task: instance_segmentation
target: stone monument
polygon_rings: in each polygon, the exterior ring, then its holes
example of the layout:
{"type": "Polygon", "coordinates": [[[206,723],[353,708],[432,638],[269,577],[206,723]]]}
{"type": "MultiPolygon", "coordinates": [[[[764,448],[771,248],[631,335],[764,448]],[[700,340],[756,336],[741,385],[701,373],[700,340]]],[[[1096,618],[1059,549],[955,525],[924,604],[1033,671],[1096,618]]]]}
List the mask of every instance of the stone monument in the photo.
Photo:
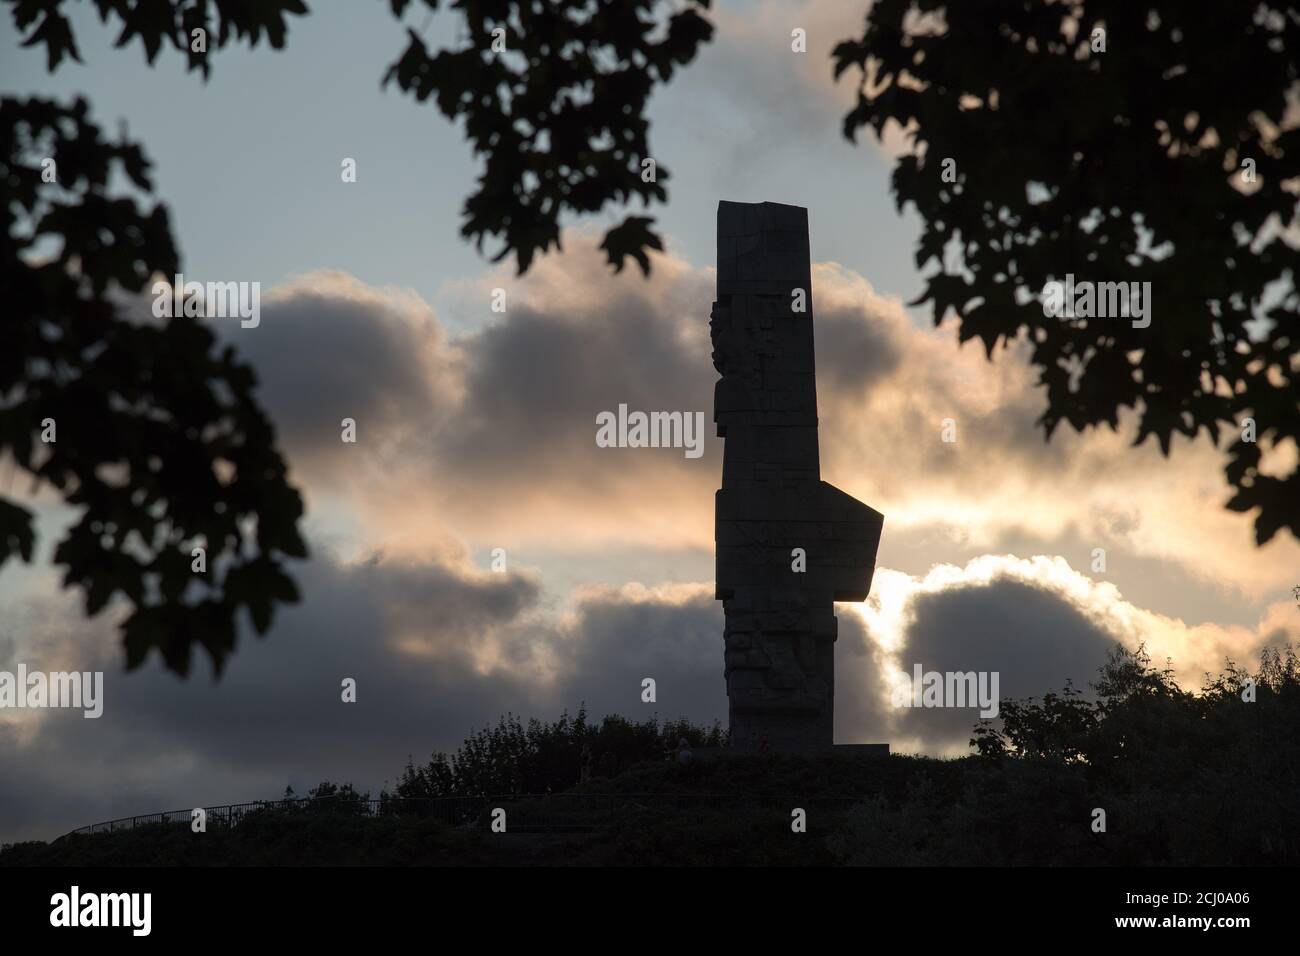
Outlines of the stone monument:
{"type": "Polygon", "coordinates": [[[864,601],[870,588],[884,516],[820,479],[807,209],[774,203],[750,203],[720,202],[717,217],[717,295],[710,321],[714,365],[721,376],[715,387],[715,423],[725,443],[722,483],[715,502],[716,598],[725,602],[724,654],[732,750],[798,752],[829,750],[833,746],[835,601],[864,601]]]}

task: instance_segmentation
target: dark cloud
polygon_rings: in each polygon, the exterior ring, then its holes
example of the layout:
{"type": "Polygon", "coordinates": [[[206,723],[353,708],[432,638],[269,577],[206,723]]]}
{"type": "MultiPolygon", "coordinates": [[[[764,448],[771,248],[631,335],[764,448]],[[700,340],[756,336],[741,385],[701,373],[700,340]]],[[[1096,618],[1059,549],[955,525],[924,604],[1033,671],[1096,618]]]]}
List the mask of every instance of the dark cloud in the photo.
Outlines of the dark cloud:
{"type": "Polygon", "coordinates": [[[703,722],[719,720],[726,725],[726,698],[722,667],[722,604],[703,591],[679,603],[652,598],[630,600],[618,592],[602,592],[581,602],[574,640],[564,642],[564,684],[584,697],[593,713],[618,712],[634,718],[658,714],[666,718],[686,717],[703,722]],[[657,700],[653,704],[641,702],[641,682],[646,677],[655,679],[657,700]]]}
{"type": "MultiPolygon", "coordinates": [[[[952,672],[998,672],[1001,699],[1038,696],[1049,690],[1060,690],[1068,679],[1085,691],[1116,641],[1058,593],[1011,578],[996,578],[987,585],[954,588],[915,597],[900,664],[910,676],[916,663],[925,671],[952,672]]],[[[979,716],[977,709],[915,708],[898,710],[898,732],[921,737],[930,750],[965,744],[979,716]]]]}
{"type": "MultiPolygon", "coordinates": [[[[45,621],[40,654],[18,652],[30,667],[105,670],[104,715],[87,721],[77,712],[45,712],[34,736],[24,737],[14,725],[0,724],[0,840],[52,836],[78,825],[123,815],[273,797],[291,782],[300,793],[323,778],[351,780],[372,790],[396,778],[408,755],[423,759],[434,749],[453,749],[466,734],[508,712],[553,718],[585,701],[590,714],[620,713],[632,718],[686,716],[704,723],[726,718],[721,669],[720,610],[711,598],[625,597],[614,591],[593,593],[562,620],[536,617],[536,583],[519,575],[462,573],[446,564],[412,565],[374,560],[344,567],[323,555],[300,572],[304,603],[283,612],[267,640],[244,637],[220,682],[206,678],[202,666],[185,682],[152,663],[130,676],[120,671],[120,651],[108,622],[96,623],[90,635],[73,606],[45,621]],[[640,701],[641,678],[655,677],[660,698],[654,706],[640,701]],[[341,680],[357,680],[357,703],[341,702],[341,680]],[[485,666],[480,653],[495,647],[500,660],[485,666]],[[60,634],[48,626],[62,619],[60,634]]],[[[8,641],[28,648],[28,637],[8,641]]]]}
{"type": "Polygon", "coordinates": [[[342,274],[322,273],[319,288],[300,283],[264,302],[259,326],[245,329],[232,322],[217,322],[213,327],[258,371],[260,395],[292,464],[336,467],[346,446],[341,440],[341,420],[352,417],[373,450],[376,436],[393,445],[428,432],[450,410],[451,356],[441,327],[420,305],[370,290],[342,274]]]}
{"type": "MultiPolygon", "coordinates": [[[[507,311],[481,331],[453,340],[428,306],[397,292],[373,290],[340,273],[317,273],[280,289],[264,303],[260,326],[247,330],[228,323],[218,328],[257,370],[263,400],[277,428],[295,476],[312,490],[327,490],[353,477],[361,485],[421,476],[428,492],[466,516],[485,507],[508,508],[539,494],[589,510],[594,500],[617,506],[621,489],[686,482],[706,500],[706,485],[715,480],[720,447],[712,422],[712,370],[707,336],[708,290],[702,273],[689,272],[654,280],[609,277],[591,242],[576,237],[568,257],[580,272],[566,279],[574,293],[561,298],[545,290],[512,290],[507,311]],[[595,443],[597,413],[617,410],[620,404],[639,410],[703,413],[705,457],[691,460],[674,449],[600,449],[595,443]],[[357,421],[357,445],[340,441],[340,421],[347,416],[357,421]]],[[[538,280],[566,283],[564,275],[538,280]]]]}
{"type": "MultiPolygon", "coordinates": [[[[133,675],[120,672],[120,650],[107,620],[87,633],[74,608],[44,615],[43,654],[23,657],[34,668],[57,658],[62,666],[106,670],[104,716],[90,721],[70,712],[46,714],[36,736],[24,745],[15,731],[0,739],[0,820],[6,821],[0,839],[50,837],[80,824],[138,813],[274,797],[291,783],[300,793],[323,778],[353,781],[372,790],[395,780],[408,755],[422,760],[435,749],[454,749],[466,734],[508,712],[551,719],[584,703],[594,718],[615,712],[633,719],[686,717],[699,723],[726,722],[727,703],[722,672],[722,607],[704,587],[676,586],[663,590],[595,589],[582,594],[568,615],[538,615],[536,583],[523,576],[463,573],[446,564],[414,565],[373,560],[343,567],[323,553],[300,573],[304,602],[283,612],[267,640],[245,637],[219,682],[208,678],[202,665],[184,682],[151,662],[133,675]],[[357,680],[357,703],[342,703],[339,684],[345,676],[357,680]],[[655,678],[657,702],[641,702],[641,681],[655,678]],[[484,667],[478,653],[492,646],[497,662],[484,667]]],[[[881,705],[873,698],[877,670],[871,647],[855,617],[842,615],[839,658],[840,741],[884,740],[881,705]]]]}
{"type": "MultiPolygon", "coordinates": [[[[65,666],[105,670],[104,716],[92,721],[64,711],[47,716],[29,747],[13,729],[0,749],[0,819],[7,822],[2,838],[50,832],[119,815],[272,797],[291,781],[301,790],[325,777],[353,779],[372,788],[396,776],[408,753],[423,754],[508,708],[535,710],[543,698],[525,678],[507,673],[479,680],[468,650],[483,630],[511,621],[536,601],[536,585],[512,574],[465,577],[442,565],[418,567],[371,562],[345,568],[322,556],[299,570],[304,603],[282,612],[267,640],[244,637],[219,682],[206,677],[202,665],[184,682],[152,662],[134,674],[122,674],[120,648],[109,629],[75,633],[77,608],[67,607],[67,639],[57,656],[65,666]],[[411,627],[438,652],[424,656],[396,650],[397,635],[411,627]],[[341,681],[347,676],[357,680],[357,703],[341,702],[341,681]],[[409,620],[422,599],[423,621],[409,620]]],[[[27,654],[29,668],[51,666],[27,654]]]]}
{"type": "MultiPolygon", "coordinates": [[[[540,496],[591,512],[593,504],[614,513],[648,486],[666,498],[706,501],[716,482],[721,450],[712,421],[714,372],[706,328],[713,286],[708,272],[664,264],[649,279],[609,276],[590,237],[571,234],[563,260],[545,260],[523,286],[509,289],[508,309],[481,331],[453,340],[430,309],[404,294],[370,289],[340,273],[320,273],[300,279],[267,298],[259,327],[245,330],[227,323],[220,328],[258,370],[263,398],[278,428],[295,472],[309,487],[326,488],[354,469],[380,481],[401,474],[427,475],[429,490],[467,517],[483,507],[509,508],[540,496]],[[595,444],[596,416],[624,404],[632,410],[703,412],[706,452],[698,461],[670,449],[600,449],[595,444]],[[359,442],[355,447],[340,442],[341,418],[357,419],[359,442]]],[[[887,387],[901,373],[905,353],[898,323],[879,321],[883,299],[852,304],[843,294],[814,306],[818,319],[817,349],[823,404],[841,409],[830,429],[873,388],[887,387]]]]}
{"type": "MultiPolygon", "coordinates": [[[[520,477],[519,469],[526,469],[529,481],[542,478],[565,485],[626,471],[629,460],[595,445],[596,416],[626,403],[630,409],[703,412],[708,441],[716,443],[712,421],[712,385],[715,378],[707,349],[692,349],[679,332],[680,317],[639,295],[616,292],[595,311],[540,310],[530,305],[513,306],[502,323],[461,342],[468,356],[462,414],[439,442],[446,466],[456,477],[492,480],[494,476],[520,477]]],[[[698,467],[680,453],[652,450],[638,458],[638,469],[650,473],[698,467]]],[[[716,460],[721,445],[715,445],[704,454],[716,460]]],[[[704,301],[700,315],[707,318],[709,304],[704,301]]]]}

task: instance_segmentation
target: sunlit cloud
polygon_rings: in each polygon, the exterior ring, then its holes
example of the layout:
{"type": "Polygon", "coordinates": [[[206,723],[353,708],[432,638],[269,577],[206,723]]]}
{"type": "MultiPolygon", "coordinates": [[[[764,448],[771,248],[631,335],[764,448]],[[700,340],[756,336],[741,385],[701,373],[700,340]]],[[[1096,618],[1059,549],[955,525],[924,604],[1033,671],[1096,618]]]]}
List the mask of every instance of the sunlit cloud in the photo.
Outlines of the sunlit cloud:
{"type": "MultiPolygon", "coordinates": [[[[880,690],[884,699],[912,673],[914,653],[910,645],[918,601],[968,589],[986,588],[999,581],[1016,581],[1051,593],[1111,640],[1133,651],[1143,645],[1155,663],[1163,665],[1167,660],[1177,680],[1188,689],[1198,690],[1206,673],[1219,674],[1227,660],[1254,661],[1263,648],[1300,640],[1300,620],[1293,603],[1281,601],[1268,604],[1255,627],[1223,626],[1213,622],[1191,622],[1146,610],[1125,600],[1120,589],[1112,582],[1096,580],[1077,570],[1059,556],[1036,555],[1027,558],[989,554],[960,566],[941,563],[920,577],[884,568],[877,571],[871,595],[863,604],[837,605],[837,613],[858,615],[883,658],[880,690]]],[[[1056,635],[1045,633],[1037,636],[1048,645],[1056,635]]],[[[1059,684],[1038,689],[1038,693],[1059,688],[1059,684]]],[[[960,644],[961,635],[951,635],[960,644]]]]}

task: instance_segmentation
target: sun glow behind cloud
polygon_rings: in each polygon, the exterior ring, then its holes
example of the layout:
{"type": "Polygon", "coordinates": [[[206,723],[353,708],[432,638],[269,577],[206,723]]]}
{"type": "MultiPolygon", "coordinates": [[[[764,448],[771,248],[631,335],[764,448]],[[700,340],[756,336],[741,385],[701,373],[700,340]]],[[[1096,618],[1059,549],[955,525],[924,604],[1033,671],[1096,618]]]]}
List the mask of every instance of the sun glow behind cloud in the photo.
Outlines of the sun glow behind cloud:
{"type": "MultiPolygon", "coordinates": [[[[1125,599],[1115,583],[1096,580],[1077,570],[1059,556],[1036,555],[1028,558],[987,554],[962,565],[939,564],[919,577],[883,568],[877,570],[870,598],[863,604],[838,604],[837,613],[858,615],[882,657],[882,691],[886,694],[903,684],[917,662],[908,655],[908,638],[917,599],[959,589],[985,587],[1001,579],[1016,580],[1056,594],[1101,630],[1132,651],[1143,645],[1155,662],[1169,661],[1177,680],[1188,689],[1197,689],[1206,672],[1217,673],[1229,657],[1239,662],[1253,660],[1264,646],[1288,640],[1300,640],[1300,627],[1294,617],[1294,606],[1283,600],[1266,606],[1256,627],[1223,626],[1210,622],[1193,624],[1135,606],[1125,599]]],[[[1044,633],[1042,640],[1051,642],[1053,635],[1044,633]]]]}

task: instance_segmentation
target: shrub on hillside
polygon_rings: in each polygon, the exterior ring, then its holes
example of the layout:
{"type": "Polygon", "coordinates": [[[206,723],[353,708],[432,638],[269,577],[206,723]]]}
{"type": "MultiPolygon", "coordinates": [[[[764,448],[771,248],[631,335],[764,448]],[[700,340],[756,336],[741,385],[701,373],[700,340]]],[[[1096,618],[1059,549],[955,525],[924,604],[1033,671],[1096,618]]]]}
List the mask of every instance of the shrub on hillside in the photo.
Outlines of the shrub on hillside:
{"type": "Polygon", "coordinates": [[[610,778],[639,763],[666,760],[681,738],[687,739],[694,748],[724,746],[727,733],[716,723],[707,729],[683,719],[661,723],[655,717],[637,723],[618,716],[607,716],[597,724],[589,723],[584,706],[573,719],[566,713],[552,724],[533,718],[525,724],[511,713],[500,719],[497,725],[471,734],[453,755],[437,751],[423,767],[408,762],[393,792],[382,797],[407,799],[448,796],[477,796],[557,792],[571,789],[583,779],[585,766],[588,777],[610,778]]]}

